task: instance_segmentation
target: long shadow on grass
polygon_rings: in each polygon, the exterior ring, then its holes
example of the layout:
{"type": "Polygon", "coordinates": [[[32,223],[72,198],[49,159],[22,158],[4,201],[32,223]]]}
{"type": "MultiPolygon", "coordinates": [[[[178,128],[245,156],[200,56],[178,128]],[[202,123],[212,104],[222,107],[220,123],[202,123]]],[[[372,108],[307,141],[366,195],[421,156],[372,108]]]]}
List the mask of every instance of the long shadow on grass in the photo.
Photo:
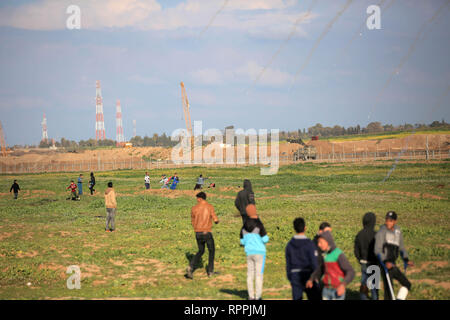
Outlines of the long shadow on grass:
{"type": "Polygon", "coordinates": [[[243,299],[246,299],[248,297],[248,293],[247,290],[228,289],[220,289],[220,292],[232,295],[235,295],[243,299]]]}

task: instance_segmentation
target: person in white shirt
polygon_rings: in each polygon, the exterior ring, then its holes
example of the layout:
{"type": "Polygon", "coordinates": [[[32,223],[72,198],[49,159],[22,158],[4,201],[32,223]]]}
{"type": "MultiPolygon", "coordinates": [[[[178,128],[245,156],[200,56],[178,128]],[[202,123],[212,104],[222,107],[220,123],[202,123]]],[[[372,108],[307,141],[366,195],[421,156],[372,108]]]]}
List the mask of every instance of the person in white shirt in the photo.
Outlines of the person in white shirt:
{"type": "Polygon", "coordinates": [[[145,179],[144,177],[145,183],[145,187],[146,189],[150,189],[150,178],[148,174],[148,172],[145,173],[145,179]]]}

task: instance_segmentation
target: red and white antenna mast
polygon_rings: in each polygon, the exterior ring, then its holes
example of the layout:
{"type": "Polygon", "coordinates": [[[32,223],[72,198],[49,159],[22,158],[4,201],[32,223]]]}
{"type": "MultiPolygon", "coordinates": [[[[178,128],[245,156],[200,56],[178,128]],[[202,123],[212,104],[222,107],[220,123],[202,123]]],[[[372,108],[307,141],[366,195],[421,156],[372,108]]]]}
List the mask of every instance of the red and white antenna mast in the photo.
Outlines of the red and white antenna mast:
{"type": "Polygon", "coordinates": [[[100,81],[98,79],[96,82],[96,140],[105,140],[105,127],[104,122],[103,107],[101,91],[100,85],[100,81]]]}
{"type": "Polygon", "coordinates": [[[123,145],[123,144],[125,141],[123,133],[123,128],[122,113],[121,109],[120,100],[117,100],[116,107],[116,145],[119,146],[123,145]]]}
{"type": "Polygon", "coordinates": [[[44,112],[43,116],[43,120],[41,124],[42,126],[42,140],[40,141],[45,141],[43,142],[48,143],[48,139],[47,126],[47,120],[44,112]]]}

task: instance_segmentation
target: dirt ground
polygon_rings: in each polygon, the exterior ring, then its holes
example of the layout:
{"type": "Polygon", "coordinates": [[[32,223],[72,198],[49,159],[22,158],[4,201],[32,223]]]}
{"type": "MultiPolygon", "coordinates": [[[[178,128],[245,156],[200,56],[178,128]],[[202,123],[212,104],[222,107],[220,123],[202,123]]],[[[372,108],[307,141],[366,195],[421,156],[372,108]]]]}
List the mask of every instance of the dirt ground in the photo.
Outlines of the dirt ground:
{"type": "MultiPolygon", "coordinates": [[[[77,152],[64,152],[63,150],[35,149],[26,149],[14,150],[8,157],[0,159],[0,162],[6,164],[13,164],[19,162],[45,162],[80,161],[115,160],[119,161],[124,160],[128,161],[131,158],[139,160],[144,156],[156,160],[171,160],[172,148],[156,147],[135,147],[133,148],[122,148],[87,150],[81,150],[77,152]]],[[[426,141],[428,136],[428,147],[430,151],[435,150],[447,151],[450,150],[450,135],[446,134],[419,134],[402,138],[372,140],[348,141],[331,142],[323,140],[312,141],[308,144],[315,146],[319,154],[344,153],[377,152],[393,152],[403,150],[426,150],[426,141]]],[[[303,146],[293,143],[279,143],[279,152],[280,156],[289,156],[303,146]]],[[[248,159],[249,151],[249,147],[245,146],[246,159],[248,159]]],[[[271,155],[270,146],[267,151],[267,156],[271,155]]],[[[204,147],[204,155],[209,151],[204,147]]],[[[223,149],[224,157],[226,156],[226,149],[223,149]]],[[[214,152],[209,153],[214,157],[214,152]]]]}

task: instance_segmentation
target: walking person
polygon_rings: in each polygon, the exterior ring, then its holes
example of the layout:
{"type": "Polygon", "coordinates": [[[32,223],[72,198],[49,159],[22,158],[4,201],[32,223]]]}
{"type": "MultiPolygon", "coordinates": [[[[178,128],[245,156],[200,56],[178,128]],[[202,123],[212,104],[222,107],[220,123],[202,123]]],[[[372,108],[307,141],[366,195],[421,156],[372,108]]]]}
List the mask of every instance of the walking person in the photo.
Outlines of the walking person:
{"type": "Polygon", "coordinates": [[[115,191],[114,191],[112,182],[108,182],[107,187],[108,185],[108,187],[105,192],[105,204],[107,216],[106,219],[106,224],[105,231],[107,232],[111,232],[115,231],[115,218],[117,206],[116,197],[115,191]]]}
{"type": "Polygon", "coordinates": [[[170,189],[173,190],[175,190],[177,186],[177,185],[179,182],[179,176],[178,178],[177,173],[175,173],[174,176],[173,176],[168,179],[168,182],[169,184],[171,180],[172,182],[171,186],[170,184],[170,189]]]}
{"type": "Polygon", "coordinates": [[[321,279],[323,283],[322,298],[324,300],[345,300],[346,286],[353,280],[355,273],[352,267],[342,251],[336,247],[334,240],[330,232],[326,231],[321,234],[318,239],[318,245],[323,252],[323,259],[319,259],[319,264],[306,284],[306,288],[312,288],[314,281],[321,279]]]}
{"type": "Polygon", "coordinates": [[[68,201],[71,197],[72,200],[77,200],[78,198],[77,193],[76,189],[77,191],[77,185],[73,182],[75,181],[71,180],[71,184],[66,188],[66,190],[70,189],[71,191],[71,196],[68,197],[70,198],[67,198],[68,201]]]}
{"type": "Polygon", "coordinates": [[[150,189],[150,178],[148,174],[148,172],[146,172],[145,175],[144,179],[145,183],[145,187],[147,190],[150,189]]]}
{"type": "Polygon", "coordinates": [[[244,225],[247,218],[246,207],[250,204],[256,204],[255,201],[254,193],[252,189],[251,181],[247,179],[245,179],[243,183],[243,190],[239,191],[236,197],[235,202],[235,206],[239,211],[241,215],[243,224],[244,225]]]}
{"type": "Polygon", "coordinates": [[[393,211],[389,211],[386,215],[385,224],[381,226],[379,231],[375,234],[375,247],[374,252],[385,272],[381,272],[382,274],[384,285],[384,300],[395,300],[394,294],[393,281],[395,278],[402,286],[399,290],[397,297],[398,300],[405,300],[411,288],[411,283],[396,265],[396,261],[400,255],[404,263],[404,267],[406,271],[407,266],[413,266],[412,261],[409,261],[408,254],[404,246],[403,237],[401,230],[397,225],[397,214],[393,211]],[[386,276],[390,278],[388,280],[386,276]]]}
{"type": "Polygon", "coordinates": [[[292,238],[288,243],[285,250],[286,266],[287,277],[290,283],[291,283],[293,300],[303,300],[303,292],[306,293],[308,300],[321,300],[320,288],[317,282],[313,282],[312,288],[306,288],[306,283],[318,265],[318,252],[316,247],[312,240],[308,239],[305,234],[306,230],[305,222],[303,218],[296,218],[293,223],[296,234],[292,238]]]}
{"type": "Polygon", "coordinates": [[[200,260],[205,250],[205,243],[209,253],[207,272],[208,277],[217,274],[214,270],[215,245],[212,233],[212,220],[218,225],[219,221],[214,211],[214,207],[206,201],[207,195],[203,192],[199,192],[196,196],[197,204],[191,208],[191,221],[196,237],[198,247],[198,251],[191,261],[186,273],[185,277],[189,279],[193,279],[193,273],[197,264],[200,260]]]}
{"type": "Polygon", "coordinates": [[[80,174],[78,178],[77,184],[78,188],[78,194],[81,195],[83,194],[82,188],[82,184],[83,174],[80,174]]]}
{"type": "Polygon", "coordinates": [[[194,188],[194,190],[201,189],[203,188],[204,183],[206,179],[209,179],[207,178],[203,178],[202,174],[201,173],[197,180],[196,184],[194,188]]]}
{"type": "Polygon", "coordinates": [[[10,189],[10,194],[12,190],[13,192],[14,190],[13,194],[14,192],[14,199],[16,200],[18,197],[18,192],[21,190],[17,182],[17,180],[14,180],[12,185],[10,189]]]}
{"type": "MultiPolygon", "coordinates": [[[[375,241],[375,229],[376,218],[375,214],[371,212],[367,212],[363,217],[363,229],[356,235],[354,243],[354,253],[356,258],[360,264],[361,268],[361,275],[360,296],[361,300],[368,300],[369,290],[367,283],[367,281],[370,276],[367,272],[367,268],[374,265],[378,265],[374,251],[375,241]]],[[[371,300],[378,300],[378,289],[374,287],[371,291],[371,300]]]]}
{"type": "Polygon", "coordinates": [[[169,184],[169,179],[165,176],[167,175],[162,175],[161,178],[160,183],[162,184],[161,189],[169,189],[168,182],[169,184]]]}
{"type": "Polygon", "coordinates": [[[240,244],[245,247],[245,252],[247,256],[247,278],[248,300],[261,300],[262,298],[264,269],[266,257],[266,244],[269,240],[269,238],[263,224],[257,215],[255,204],[249,204],[246,209],[248,219],[246,219],[245,223],[240,232],[240,244]]]}
{"type": "Polygon", "coordinates": [[[95,179],[94,174],[92,171],[90,174],[89,189],[92,196],[95,191],[94,187],[96,183],[95,179]]]}

